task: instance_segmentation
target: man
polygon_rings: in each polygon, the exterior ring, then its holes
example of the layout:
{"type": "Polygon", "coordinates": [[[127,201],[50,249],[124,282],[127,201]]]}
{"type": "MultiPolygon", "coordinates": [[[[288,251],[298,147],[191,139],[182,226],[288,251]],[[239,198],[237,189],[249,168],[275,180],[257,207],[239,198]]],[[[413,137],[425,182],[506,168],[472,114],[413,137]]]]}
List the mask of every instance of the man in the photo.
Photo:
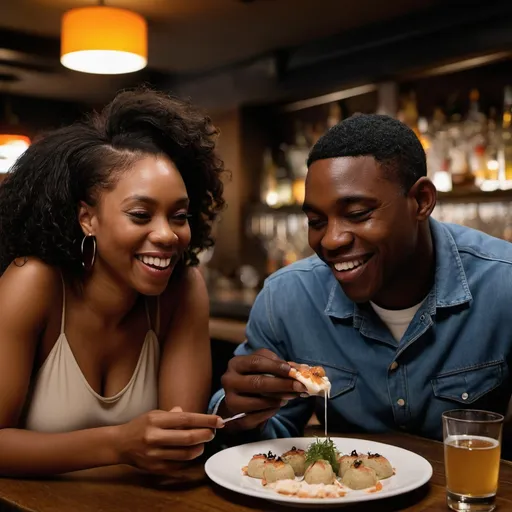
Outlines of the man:
{"type": "Polygon", "coordinates": [[[246,411],[247,417],[227,424],[222,434],[246,433],[234,442],[255,438],[299,436],[317,404],[322,407],[323,399],[303,398],[304,387],[288,377],[289,361],[323,366],[332,384],[328,410],[329,430],[339,432],[377,432],[399,430],[441,440],[442,436],[441,412],[459,408],[487,409],[505,414],[511,395],[509,369],[512,353],[512,244],[465,227],[440,223],[430,218],[436,203],[436,189],[426,176],[426,158],[419,140],[409,128],[391,117],[376,115],[356,115],[335,126],[316,143],[309,156],[304,210],[309,222],[309,244],[317,255],[295,263],[269,276],[252,309],[246,332],[248,341],[237,349],[222,380],[223,389],[212,398],[211,407],[224,417],[246,411]]]}

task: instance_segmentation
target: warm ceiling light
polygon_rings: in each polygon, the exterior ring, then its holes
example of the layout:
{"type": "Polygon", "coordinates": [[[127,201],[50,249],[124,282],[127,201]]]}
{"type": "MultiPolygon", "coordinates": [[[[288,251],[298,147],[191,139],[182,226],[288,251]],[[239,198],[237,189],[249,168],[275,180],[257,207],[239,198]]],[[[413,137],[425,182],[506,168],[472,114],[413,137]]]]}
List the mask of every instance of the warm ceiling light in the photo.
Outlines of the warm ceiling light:
{"type": "Polygon", "coordinates": [[[24,144],[28,147],[29,144],[30,146],[30,141],[29,137],[23,135],[5,134],[0,134],[0,146],[6,145],[9,144],[24,144]]]}
{"type": "Polygon", "coordinates": [[[0,134],[0,173],[4,173],[8,171],[17,158],[23,154],[30,144],[30,139],[27,137],[22,135],[8,134],[0,134]]]}
{"type": "Polygon", "coordinates": [[[129,10],[104,6],[95,6],[73,9],[65,13],[62,19],[61,44],[61,62],[64,66],[77,71],[98,74],[120,74],[134,72],[144,68],[147,64],[147,24],[143,17],[129,10]]]}

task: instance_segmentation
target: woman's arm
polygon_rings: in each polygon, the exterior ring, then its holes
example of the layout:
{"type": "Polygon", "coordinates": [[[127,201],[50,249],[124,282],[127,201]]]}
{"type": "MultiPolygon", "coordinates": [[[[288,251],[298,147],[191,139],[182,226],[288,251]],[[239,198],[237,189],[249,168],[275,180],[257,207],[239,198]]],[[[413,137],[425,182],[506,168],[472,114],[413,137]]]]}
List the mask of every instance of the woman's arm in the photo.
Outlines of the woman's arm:
{"type": "Polygon", "coordinates": [[[44,332],[52,308],[61,308],[61,280],[58,271],[35,259],[28,259],[25,263],[21,261],[11,265],[0,279],[0,475],[49,474],[111,464],[117,461],[113,440],[115,428],[101,428],[62,434],[46,434],[17,429],[31,378],[38,341],[44,332]]]}
{"type": "Polygon", "coordinates": [[[190,267],[185,270],[177,288],[169,291],[169,301],[163,296],[161,313],[163,319],[172,311],[164,338],[159,377],[159,409],[168,410],[177,405],[187,412],[205,412],[210,394],[212,367],[209,331],[209,301],[207,289],[199,269],[190,267]]]}
{"type": "MultiPolygon", "coordinates": [[[[120,463],[126,463],[150,472],[168,475],[175,471],[174,461],[187,461],[198,457],[204,449],[204,444],[213,438],[213,429],[220,426],[216,416],[175,412],[151,411],[122,425],[81,430],[65,433],[40,433],[17,428],[30,383],[38,341],[45,331],[53,307],[60,311],[62,286],[59,273],[38,260],[29,259],[24,266],[11,265],[0,279],[0,476],[43,476],[120,463]]],[[[192,401],[184,401],[189,408],[200,407],[192,401]]],[[[206,400],[207,388],[198,399],[202,402],[206,400]]]]}
{"type": "Polygon", "coordinates": [[[97,428],[58,434],[42,433],[18,429],[6,428],[0,430],[0,450],[2,454],[0,461],[0,476],[46,476],[79,470],[116,464],[120,462],[115,449],[117,438],[116,427],[101,427],[97,428]]]}

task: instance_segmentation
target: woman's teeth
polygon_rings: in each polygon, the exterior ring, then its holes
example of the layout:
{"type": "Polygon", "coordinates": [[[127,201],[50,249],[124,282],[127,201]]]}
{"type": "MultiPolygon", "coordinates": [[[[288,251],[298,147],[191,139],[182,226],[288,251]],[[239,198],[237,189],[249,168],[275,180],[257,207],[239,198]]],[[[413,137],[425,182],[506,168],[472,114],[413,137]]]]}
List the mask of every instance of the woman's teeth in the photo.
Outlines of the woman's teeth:
{"type": "Polygon", "coordinates": [[[171,258],[162,258],[150,256],[142,255],[136,255],[136,258],[141,261],[148,266],[162,270],[168,268],[171,262],[171,258]]]}
{"type": "Polygon", "coordinates": [[[356,268],[362,265],[365,261],[363,259],[359,259],[357,260],[356,260],[334,264],[334,266],[335,270],[340,272],[343,271],[352,270],[350,269],[356,268]]]}

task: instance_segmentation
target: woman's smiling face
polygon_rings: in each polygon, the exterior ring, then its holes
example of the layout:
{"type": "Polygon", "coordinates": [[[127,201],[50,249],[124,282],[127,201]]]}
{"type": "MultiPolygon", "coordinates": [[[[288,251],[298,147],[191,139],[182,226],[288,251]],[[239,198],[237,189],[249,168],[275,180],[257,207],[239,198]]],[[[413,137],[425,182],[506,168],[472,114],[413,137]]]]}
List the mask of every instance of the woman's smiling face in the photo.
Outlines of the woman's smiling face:
{"type": "Polygon", "coordinates": [[[191,234],[188,218],[189,197],[181,175],[171,160],[162,155],[146,155],[138,159],[125,171],[121,171],[113,189],[101,191],[95,207],[83,205],[80,210],[80,218],[83,230],[95,235],[97,243],[97,255],[93,271],[98,268],[107,272],[121,283],[145,295],[158,295],[164,291],[175,266],[189,246],[191,234]]]}

